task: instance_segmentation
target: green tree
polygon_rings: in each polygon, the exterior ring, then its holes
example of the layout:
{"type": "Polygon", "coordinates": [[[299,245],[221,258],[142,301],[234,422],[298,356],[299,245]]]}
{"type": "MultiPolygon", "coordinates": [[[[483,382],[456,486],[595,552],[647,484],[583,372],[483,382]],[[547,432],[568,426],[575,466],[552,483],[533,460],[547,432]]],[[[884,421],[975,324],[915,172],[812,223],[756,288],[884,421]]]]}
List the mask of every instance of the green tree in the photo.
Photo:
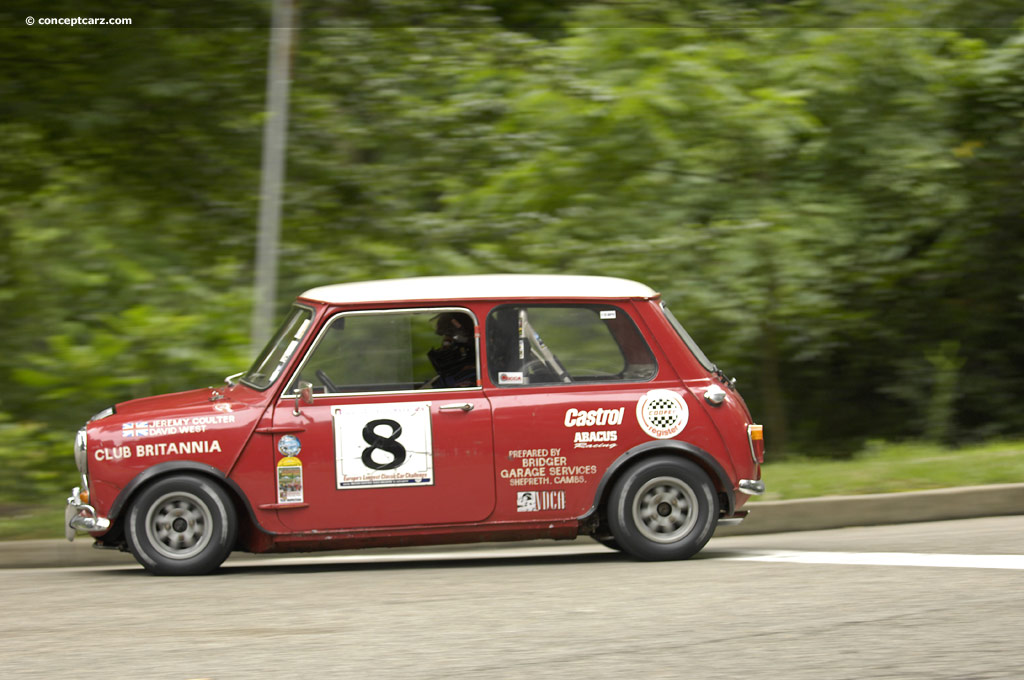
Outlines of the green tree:
{"type": "MultiPolygon", "coordinates": [[[[302,5],[296,44],[279,300],[326,281],[487,271],[603,273],[640,279],[660,290],[706,351],[739,382],[776,453],[788,447],[839,455],[865,438],[933,436],[952,440],[1022,432],[1024,256],[1023,200],[1024,24],[1013,2],[969,3],[963,0],[777,3],[648,0],[626,3],[465,3],[391,0],[302,5]]],[[[132,29],[48,30],[21,26],[28,10],[4,6],[0,69],[0,371],[4,461],[36,446],[45,456],[22,469],[71,464],[64,447],[85,417],[114,401],[212,383],[244,366],[255,231],[269,3],[233,0],[221,4],[100,8],[103,16],[133,16],[132,29]]],[[[82,5],[58,0],[45,10],[55,16],[85,14],[82,5]]]]}

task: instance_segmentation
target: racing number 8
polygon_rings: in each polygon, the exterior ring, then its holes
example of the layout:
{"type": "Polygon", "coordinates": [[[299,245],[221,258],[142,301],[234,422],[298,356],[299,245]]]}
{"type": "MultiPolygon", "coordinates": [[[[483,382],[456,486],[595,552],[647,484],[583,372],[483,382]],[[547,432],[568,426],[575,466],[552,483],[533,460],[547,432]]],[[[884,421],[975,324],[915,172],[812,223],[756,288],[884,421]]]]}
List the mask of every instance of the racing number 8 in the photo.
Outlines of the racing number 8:
{"type": "Polygon", "coordinates": [[[367,423],[362,430],[363,439],[369,446],[363,450],[361,458],[364,465],[369,468],[376,470],[389,470],[397,468],[406,460],[407,454],[405,448],[396,440],[402,434],[402,426],[397,422],[390,419],[377,419],[367,423]],[[389,463],[379,463],[373,460],[372,454],[375,449],[380,449],[392,454],[393,458],[389,463]],[[380,436],[373,430],[380,425],[386,425],[392,429],[392,433],[387,437],[380,436]]]}

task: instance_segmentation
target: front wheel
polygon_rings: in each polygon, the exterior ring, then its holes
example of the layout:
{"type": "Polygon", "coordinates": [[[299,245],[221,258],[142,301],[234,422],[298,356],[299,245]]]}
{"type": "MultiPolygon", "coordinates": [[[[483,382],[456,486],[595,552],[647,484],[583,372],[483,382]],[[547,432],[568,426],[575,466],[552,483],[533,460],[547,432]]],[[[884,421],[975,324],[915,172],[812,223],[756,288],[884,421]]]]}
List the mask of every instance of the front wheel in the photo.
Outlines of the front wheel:
{"type": "Polygon", "coordinates": [[[126,536],[129,549],[138,562],[150,572],[160,575],[195,575],[207,573],[215,569],[226,559],[234,544],[237,528],[235,508],[225,493],[214,481],[188,475],[176,475],[162,478],[145,488],[131,504],[126,521],[126,536]]]}
{"type": "Polygon", "coordinates": [[[717,493],[706,473],[697,465],[687,460],[666,456],[660,456],[640,462],[625,472],[613,486],[608,507],[608,521],[614,538],[623,551],[639,559],[648,560],[669,560],[686,559],[698,553],[711,537],[716,526],[719,509],[717,493]]]}

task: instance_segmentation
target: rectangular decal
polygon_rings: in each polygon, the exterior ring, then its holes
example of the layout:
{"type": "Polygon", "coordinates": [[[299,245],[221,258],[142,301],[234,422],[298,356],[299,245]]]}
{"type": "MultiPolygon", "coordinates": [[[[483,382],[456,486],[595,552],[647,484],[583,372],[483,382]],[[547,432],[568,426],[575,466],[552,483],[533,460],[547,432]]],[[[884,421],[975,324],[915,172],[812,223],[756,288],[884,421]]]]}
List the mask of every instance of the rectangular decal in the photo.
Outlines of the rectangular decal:
{"type": "Polygon", "coordinates": [[[552,510],[565,510],[565,492],[561,490],[555,491],[533,491],[517,492],[517,512],[534,512],[552,510]]]}
{"type": "Polygon", "coordinates": [[[296,458],[288,458],[279,462],[277,466],[277,479],[278,503],[303,503],[303,491],[302,468],[301,462],[296,458]],[[290,462],[295,464],[286,464],[290,462]]]}
{"type": "MultiPolygon", "coordinates": [[[[211,426],[230,424],[235,422],[235,414],[223,411],[223,407],[215,414],[187,417],[164,418],[148,421],[139,421],[122,423],[122,438],[127,439],[134,439],[184,434],[199,434],[218,429],[211,426]]],[[[222,405],[226,407],[230,412],[230,405],[222,405]]]]}
{"type": "Polygon", "coordinates": [[[498,377],[499,385],[521,385],[525,383],[524,378],[524,374],[521,372],[499,372],[498,377]]]}
{"type": "Polygon", "coordinates": [[[335,446],[337,489],[381,488],[434,485],[433,472],[430,402],[370,404],[332,407],[335,446]]]}

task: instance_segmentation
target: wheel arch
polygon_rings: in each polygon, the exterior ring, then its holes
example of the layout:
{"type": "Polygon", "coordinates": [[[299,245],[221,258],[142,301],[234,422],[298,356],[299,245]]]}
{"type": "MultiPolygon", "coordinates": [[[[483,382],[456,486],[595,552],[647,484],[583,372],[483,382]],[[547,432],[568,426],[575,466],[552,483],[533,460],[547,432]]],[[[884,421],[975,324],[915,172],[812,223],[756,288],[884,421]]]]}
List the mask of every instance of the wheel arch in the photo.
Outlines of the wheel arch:
{"type": "MultiPolygon", "coordinates": [[[[111,507],[109,515],[115,529],[120,529],[124,519],[122,514],[130,505],[132,501],[142,490],[155,481],[174,474],[188,474],[212,480],[225,491],[235,507],[237,517],[254,530],[269,533],[258,522],[246,495],[239,485],[220,470],[210,465],[193,461],[170,461],[145,469],[135,477],[120,491],[111,507]]],[[[245,526],[239,526],[238,537],[240,542],[248,533],[245,526]]],[[[107,532],[114,536],[120,536],[122,531],[107,532]]]]}
{"type": "Polygon", "coordinates": [[[732,482],[724,468],[710,453],[688,442],[676,440],[658,440],[643,443],[623,453],[607,468],[596,490],[593,505],[580,519],[581,524],[585,525],[599,519],[614,484],[628,469],[637,463],[655,456],[665,454],[674,455],[693,462],[703,469],[713,483],[720,498],[720,513],[726,516],[731,515],[735,508],[735,490],[732,482]]]}

